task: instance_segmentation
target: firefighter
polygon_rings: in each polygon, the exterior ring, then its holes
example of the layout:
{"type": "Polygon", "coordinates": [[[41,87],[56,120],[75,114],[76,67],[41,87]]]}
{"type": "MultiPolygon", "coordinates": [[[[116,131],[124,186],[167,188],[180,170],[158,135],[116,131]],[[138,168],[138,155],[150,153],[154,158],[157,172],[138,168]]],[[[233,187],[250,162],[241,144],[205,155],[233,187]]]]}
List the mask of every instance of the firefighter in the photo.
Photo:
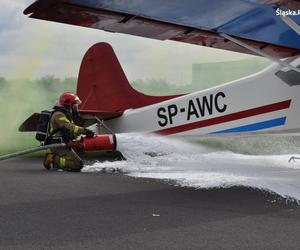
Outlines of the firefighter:
{"type": "Polygon", "coordinates": [[[66,143],[68,147],[64,148],[51,149],[51,153],[46,154],[45,158],[43,163],[45,168],[49,170],[51,167],[68,171],[80,171],[83,166],[83,161],[77,154],[72,147],[74,144],[74,140],[80,135],[85,135],[88,137],[94,137],[94,132],[90,130],[76,125],[73,120],[78,114],[78,106],[81,102],[78,96],[70,92],[66,92],[60,96],[59,101],[57,105],[53,107],[53,111],[51,115],[49,127],[49,135],[46,142],[47,144],[60,143],[66,143]]]}

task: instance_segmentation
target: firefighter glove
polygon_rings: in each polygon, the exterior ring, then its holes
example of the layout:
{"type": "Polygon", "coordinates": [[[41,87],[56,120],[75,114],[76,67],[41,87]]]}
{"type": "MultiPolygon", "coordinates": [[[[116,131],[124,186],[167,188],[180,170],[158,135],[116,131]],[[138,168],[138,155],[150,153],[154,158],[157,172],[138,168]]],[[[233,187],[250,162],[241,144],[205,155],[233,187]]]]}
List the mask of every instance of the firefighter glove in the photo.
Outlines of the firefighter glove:
{"type": "Polygon", "coordinates": [[[92,130],[88,129],[85,129],[85,133],[86,137],[91,138],[92,138],[96,135],[95,134],[92,130]]]}

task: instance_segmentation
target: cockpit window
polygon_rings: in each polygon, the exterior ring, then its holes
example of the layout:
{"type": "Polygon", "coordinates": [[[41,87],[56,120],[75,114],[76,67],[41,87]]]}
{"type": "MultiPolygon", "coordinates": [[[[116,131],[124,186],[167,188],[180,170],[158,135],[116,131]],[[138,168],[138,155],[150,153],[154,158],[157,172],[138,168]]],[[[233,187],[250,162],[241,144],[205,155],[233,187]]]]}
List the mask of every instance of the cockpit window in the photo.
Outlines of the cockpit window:
{"type": "MultiPolygon", "coordinates": [[[[279,71],[274,74],[290,86],[293,86],[300,85],[300,73],[293,70],[290,70],[286,71],[279,71]]],[[[300,69],[300,66],[296,67],[300,69]]]]}

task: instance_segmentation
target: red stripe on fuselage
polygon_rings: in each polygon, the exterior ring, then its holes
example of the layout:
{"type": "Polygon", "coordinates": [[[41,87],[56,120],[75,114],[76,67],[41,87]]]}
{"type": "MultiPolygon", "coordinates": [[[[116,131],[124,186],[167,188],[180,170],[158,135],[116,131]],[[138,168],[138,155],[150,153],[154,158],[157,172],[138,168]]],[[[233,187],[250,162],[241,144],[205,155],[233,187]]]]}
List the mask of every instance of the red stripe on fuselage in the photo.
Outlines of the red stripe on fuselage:
{"type": "Polygon", "coordinates": [[[246,110],[222,116],[204,120],[182,125],[156,131],[156,133],[167,135],[178,133],[186,131],[200,128],[218,124],[227,122],[241,119],[253,116],[271,112],[289,108],[290,106],[291,100],[287,100],[285,101],[284,101],[272,104],[246,110]]]}

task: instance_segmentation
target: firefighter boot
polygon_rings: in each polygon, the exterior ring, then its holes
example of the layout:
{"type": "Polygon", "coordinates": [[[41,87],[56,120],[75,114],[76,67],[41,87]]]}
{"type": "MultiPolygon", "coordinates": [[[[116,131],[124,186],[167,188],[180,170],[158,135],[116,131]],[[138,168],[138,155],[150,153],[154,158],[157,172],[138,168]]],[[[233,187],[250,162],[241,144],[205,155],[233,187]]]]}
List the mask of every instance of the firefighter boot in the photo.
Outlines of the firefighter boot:
{"type": "Polygon", "coordinates": [[[44,167],[48,170],[50,170],[53,165],[54,161],[54,155],[52,153],[48,153],[47,155],[46,153],[43,163],[44,167]]]}

